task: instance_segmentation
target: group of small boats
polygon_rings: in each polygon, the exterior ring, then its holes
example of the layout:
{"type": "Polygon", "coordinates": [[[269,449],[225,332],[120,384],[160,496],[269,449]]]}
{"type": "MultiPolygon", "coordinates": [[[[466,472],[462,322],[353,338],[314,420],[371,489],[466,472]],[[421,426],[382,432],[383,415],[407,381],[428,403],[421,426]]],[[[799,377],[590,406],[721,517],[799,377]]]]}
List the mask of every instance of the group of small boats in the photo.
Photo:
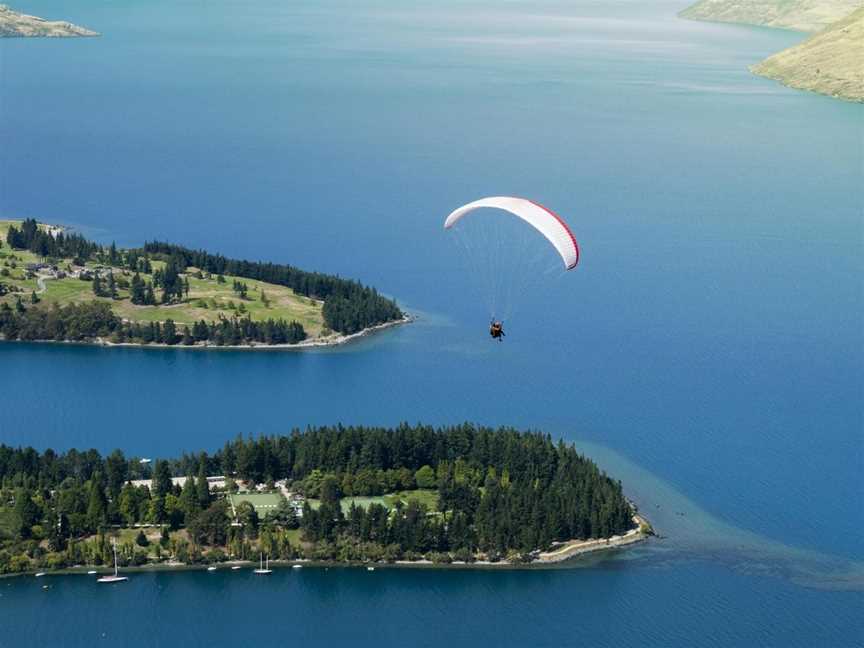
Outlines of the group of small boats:
{"type": "MultiPolygon", "coordinates": [[[[129,580],[128,577],[119,574],[116,545],[116,540],[112,545],[114,557],[114,573],[101,576],[97,579],[97,583],[116,583],[129,580]]],[[[257,575],[268,575],[274,572],[269,566],[269,556],[265,559],[263,552],[260,557],[259,567],[253,570],[253,573],[257,575]]],[[[242,565],[232,565],[230,570],[234,571],[242,569],[242,565]]],[[[218,570],[216,566],[208,566],[206,571],[210,572],[218,570]]],[[[42,577],[46,575],[46,572],[36,572],[35,577],[42,577]]],[[[292,569],[300,569],[304,566],[300,564],[293,564],[292,569]]],[[[89,570],[86,574],[91,575],[97,574],[96,570],[89,570]]],[[[375,567],[371,566],[367,566],[367,571],[374,571],[375,567]]],[[[47,585],[42,588],[49,589],[47,585]]]]}

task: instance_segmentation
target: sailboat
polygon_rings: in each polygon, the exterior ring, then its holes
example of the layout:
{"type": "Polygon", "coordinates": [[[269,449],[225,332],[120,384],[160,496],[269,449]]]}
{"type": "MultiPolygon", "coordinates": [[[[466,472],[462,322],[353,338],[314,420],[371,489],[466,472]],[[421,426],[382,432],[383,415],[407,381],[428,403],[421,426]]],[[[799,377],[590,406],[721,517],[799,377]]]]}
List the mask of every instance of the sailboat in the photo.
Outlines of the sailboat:
{"type": "Polygon", "coordinates": [[[128,577],[119,575],[118,572],[117,553],[116,548],[116,540],[112,539],[112,543],[114,556],[114,574],[103,576],[97,579],[97,582],[102,583],[113,583],[127,581],[128,577]]]}
{"type": "Polygon", "coordinates": [[[266,568],[265,565],[264,558],[262,552],[261,557],[260,567],[254,570],[254,574],[264,575],[271,574],[272,570],[269,567],[269,554],[266,562],[266,568]]]}

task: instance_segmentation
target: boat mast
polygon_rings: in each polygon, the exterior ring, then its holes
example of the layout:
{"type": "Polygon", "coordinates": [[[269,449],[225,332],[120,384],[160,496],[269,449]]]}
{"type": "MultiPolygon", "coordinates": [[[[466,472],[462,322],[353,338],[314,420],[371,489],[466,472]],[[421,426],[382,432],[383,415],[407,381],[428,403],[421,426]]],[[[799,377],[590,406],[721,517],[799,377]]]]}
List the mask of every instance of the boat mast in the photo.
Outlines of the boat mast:
{"type": "Polygon", "coordinates": [[[116,539],[112,539],[113,552],[114,556],[114,573],[115,577],[118,576],[118,565],[117,560],[116,543],[116,539]]]}

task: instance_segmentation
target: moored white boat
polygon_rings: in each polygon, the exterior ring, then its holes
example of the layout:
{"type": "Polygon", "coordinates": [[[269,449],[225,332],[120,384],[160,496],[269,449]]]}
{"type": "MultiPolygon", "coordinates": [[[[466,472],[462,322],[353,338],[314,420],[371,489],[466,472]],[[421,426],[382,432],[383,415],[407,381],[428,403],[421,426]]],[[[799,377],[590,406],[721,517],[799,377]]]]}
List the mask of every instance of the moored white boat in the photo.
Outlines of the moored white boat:
{"type": "Polygon", "coordinates": [[[128,577],[119,575],[118,568],[116,546],[116,540],[112,540],[113,551],[114,555],[114,574],[101,577],[97,579],[97,583],[114,583],[127,581],[128,577]]]}
{"type": "Polygon", "coordinates": [[[266,562],[266,568],[264,563],[263,552],[261,555],[261,560],[259,568],[255,569],[253,573],[260,575],[267,575],[272,573],[272,571],[269,567],[269,555],[266,562]]]}

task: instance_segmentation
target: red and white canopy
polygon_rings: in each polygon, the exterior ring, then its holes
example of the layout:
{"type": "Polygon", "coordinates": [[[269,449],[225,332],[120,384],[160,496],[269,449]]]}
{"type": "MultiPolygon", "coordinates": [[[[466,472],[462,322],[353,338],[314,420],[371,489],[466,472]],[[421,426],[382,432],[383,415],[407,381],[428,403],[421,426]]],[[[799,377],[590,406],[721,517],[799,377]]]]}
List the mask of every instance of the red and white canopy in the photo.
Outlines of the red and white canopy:
{"type": "Polygon", "coordinates": [[[450,228],[462,218],[475,210],[483,208],[492,208],[505,211],[521,219],[531,225],[545,237],[555,248],[560,255],[567,270],[573,269],[578,263],[580,254],[577,242],[567,223],[553,211],[536,202],[524,198],[501,196],[480,199],[459,207],[448,216],[444,224],[445,229],[450,228]]]}

